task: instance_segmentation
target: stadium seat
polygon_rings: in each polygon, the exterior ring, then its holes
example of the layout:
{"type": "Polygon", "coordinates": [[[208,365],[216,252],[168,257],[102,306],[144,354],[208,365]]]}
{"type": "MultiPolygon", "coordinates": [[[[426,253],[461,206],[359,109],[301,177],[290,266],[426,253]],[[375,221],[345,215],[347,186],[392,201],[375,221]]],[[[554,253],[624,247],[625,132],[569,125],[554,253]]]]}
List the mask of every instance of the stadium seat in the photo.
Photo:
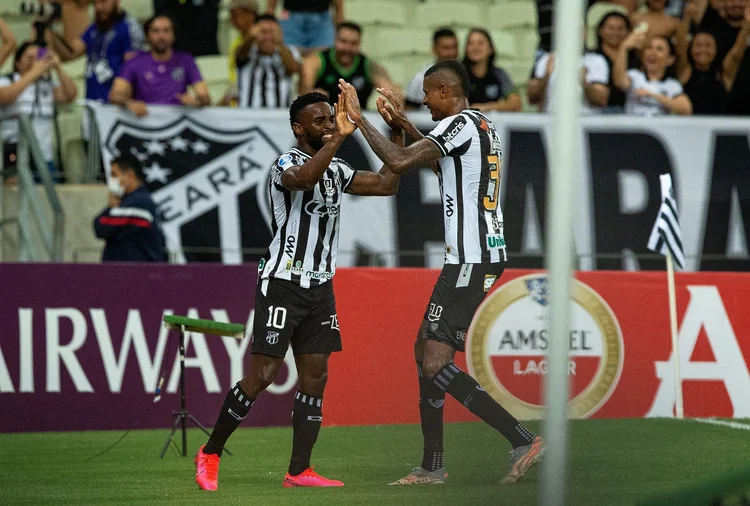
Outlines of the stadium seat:
{"type": "Polygon", "coordinates": [[[20,10],[19,1],[15,0],[0,0],[0,16],[5,20],[7,15],[17,15],[20,10]]]}
{"type": "Polygon", "coordinates": [[[432,33],[430,29],[408,28],[396,28],[382,27],[371,31],[371,33],[364,32],[362,51],[366,54],[375,58],[382,58],[403,55],[422,55],[431,56],[432,38],[432,33]]]}
{"type": "Polygon", "coordinates": [[[57,107],[57,140],[60,150],[61,160],[67,183],[84,183],[86,176],[86,156],[81,131],[82,118],[86,111],[82,106],[70,104],[57,107]]]}
{"type": "Polygon", "coordinates": [[[346,2],[345,6],[346,18],[361,24],[366,25],[403,26],[409,21],[407,17],[410,5],[404,2],[393,0],[358,0],[346,2]]]}
{"type": "Polygon", "coordinates": [[[152,16],[154,12],[153,5],[153,0],[123,0],[121,5],[123,9],[137,19],[142,22],[146,20],[152,16]]]}
{"type": "Polygon", "coordinates": [[[489,26],[500,29],[523,28],[529,29],[537,27],[537,11],[535,2],[532,0],[525,0],[523,1],[506,1],[495,4],[489,10],[489,26]]]}
{"type": "Polygon", "coordinates": [[[495,48],[496,56],[499,58],[514,60],[518,58],[518,51],[515,40],[511,34],[503,31],[492,31],[491,35],[495,48]]]}
{"type": "Polygon", "coordinates": [[[406,63],[404,61],[400,61],[396,59],[386,59],[381,62],[387,72],[392,82],[403,89],[408,84],[408,80],[412,78],[412,75],[408,75],[408,71],[406,63]]]}
{"type": "Polygon", "coordinates": [[[539,36],[537,30],[525,30],[527,31],[516,32],[512,32],[516,43],[517,55],[517,60],[534,60],[539,44],[539,36]]]}
{"type": "Polygon", "coordinates": [[[511,62],[510,62],[508,66],[503,68],[509,73],[513,82],[516,87],[525,86],[530,77],[533,64],[533,61],[522,61],[516,60],[511,62]]]}
{"type": "Polygon", "coordinates": [[[227,57],[222,55],[217,56],[204,56],[196,58],[196,62],[203,78],[209,88],[212,101],[214,103],[221,99],[224,94],[227,90],[229,85],[228,68],[227,57]]]}
{"type": "Polygon", "coordinates": [[[486,25],[486,5],[481,2],[476,2],[464,0],[459,2],[437,1],[425,2],[417,5],[415,24],[419,26],[435,29],[443,26],[464,27],[482,26],[486,25]]]}
{"type": "Polygon", "coordinates": [[[607,2],[597,2],[589,8],[586,15],[587,37],[587,44],[589,49],[595,49],[597,44],[597,35],[596,33],[598,25],[603,17],[610,12],[621,12],[627,16],[627,9],[620,5],[607,2]]]}
{"type": "Polygon", "coordinates": [[[67,62],[62,65],[65,72],[74,80],[84,78],[85,76],[85,70],[87,58],[84,56],[68,62],[67,62]]]}

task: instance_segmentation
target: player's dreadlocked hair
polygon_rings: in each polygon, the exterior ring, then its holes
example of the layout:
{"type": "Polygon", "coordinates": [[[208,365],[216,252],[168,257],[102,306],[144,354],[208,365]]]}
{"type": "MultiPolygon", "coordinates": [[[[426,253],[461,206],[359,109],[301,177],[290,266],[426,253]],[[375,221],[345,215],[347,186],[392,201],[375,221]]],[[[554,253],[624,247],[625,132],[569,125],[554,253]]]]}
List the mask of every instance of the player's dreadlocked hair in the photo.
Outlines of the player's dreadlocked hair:
{"type": "Polygon", "coordinates": [[[433,74],[444,71],[452,74],[459,80],[464,97],[468,97],[470,92],[469,83],[469,77],[467,72],[462,63],[456,60],[444,60],[435,64],[426,71],[424,75],[425,78],[433,74]]]}
{"type": "Polygon", "coordinates": [[[311,92],[297,97],[290,106],[289,115],[291,125],[298,122],[300,111],[309,105],[321,102],[328,102],[328,98],[324,95],[318,92],[311,92]]]}

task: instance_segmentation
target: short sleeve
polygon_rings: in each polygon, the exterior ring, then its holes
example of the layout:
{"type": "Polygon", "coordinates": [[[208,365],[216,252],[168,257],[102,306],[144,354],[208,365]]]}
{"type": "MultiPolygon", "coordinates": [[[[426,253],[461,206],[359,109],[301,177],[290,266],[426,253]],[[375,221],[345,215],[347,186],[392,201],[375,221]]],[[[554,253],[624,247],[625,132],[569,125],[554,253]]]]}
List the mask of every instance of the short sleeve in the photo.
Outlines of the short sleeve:
{"type": "Polygon", "coordinates": [[[137,71],[136,64],[139,58],[136,57],[129,60],[124,63],[121,69],[118,77],[119,77],[131,83],[131,85],[135,84],[136,80],[137,71]]]}
{"type": "Polygon", "coordinates": [[[447,156],[453,151],[471,141],[472,137],[472,133],[469,120],[463,114],[459,114],[444,119],[425,137],[436,144],[440,150],[443,156],[447,156]]]}
{"type": "Polygon", "coordinates": [[[280,175],[290,168],[294,166],[298,165],[295,161],[293,156],[289,153],[285,153],[285,154],[278,158],[274,164],[275,172],[280,175]]]}
{"type": "Polygon", "coordinates": [[[674,98],[683,94],[684,94],[683,88],[680,82],[674,79],[670,79],[665,85],[665,90],[667,94],[670,98],[674,98]]]}
{"type": "Polygon", "coordinates": [[[297,47],[290,45],[285,46],[287,47],[295,61],[298,63],[302,63],[303,58],[301,53],[297,47]]]}
{"type": "Polygon", "coordinates": [[[514,84],[510,76],[504,69],[495,67],[497,68],[493,68],[493,73],[495,78],[499,85],[501,90],[501,94],[503,98],[507,98],[510,94],[516,91],[514,84]]]}
{"type": "Polygon", "coordinates": [[[406,101],[414,105],[421,105],[424,99],[423,88],[424,72],[419,72],[410,82],[407,88],[406,97],[406,101]]]}
{"type": "Polygon", "coordinates": [[[356,175],[357,171],[352,168],[347,162],[341,159],[336,159],[339,168],[342,172],[342,192],[346,192],[349,187],[352,183],[356,175]]]}
{"type": "Polygon", "coordinates": [[[192,55],[186,55],[186,63],[185,65],[187,84],[190,85],[194,84],[203,80],[202,76],[192,55]]]}
{"type": "Polygon", "coordinates": [[[640,87],[644,84],[645,80],[641,71],[636,69],[631,69],[627,71],[627,76],[630,78],[631,84],[630,88],[633,89],[640,87]]]}
{"type": "Polygon", "coordinates": [[[128,51],[144,50],[146,45],[143,29],[136,19],[127,15],[126,20],[127,34],[130,48],[128,51]]]}
{"type": "Polygon", "coordinates": [[[546,71],[547,63],[550,57],[550,53],[545,53],[539,57],[535,65],[533,75],[534,79],[541,79],[545,77],[546,71]]]}
{"type": "Polygon", "coordinates": [[[603,56],[596,54],[591,54],[585,59],[586,71],[586,82],[589,84],[609,84],[609,66],[606,60],[603,56]]]}

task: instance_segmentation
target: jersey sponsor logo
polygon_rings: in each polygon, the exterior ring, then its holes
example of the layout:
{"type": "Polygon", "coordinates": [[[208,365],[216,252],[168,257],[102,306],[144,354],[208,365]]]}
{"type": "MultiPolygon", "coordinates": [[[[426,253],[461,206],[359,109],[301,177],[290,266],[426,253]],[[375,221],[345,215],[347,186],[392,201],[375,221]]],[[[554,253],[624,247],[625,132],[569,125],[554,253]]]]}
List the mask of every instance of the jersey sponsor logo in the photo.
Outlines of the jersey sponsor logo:
{"type": "Polygon", "coordinates": [[[329,179],[324,179],[325,193],[328,196],[333,196],[335,192],[335,190],[333,187],[333,182],[329,179]]]}
{"type": "Polygon", "coordinates": [[[337,317],[337,313],[329,317],[326,321],[321,322],[321,326],[326,326],[330,325],[331,329],[334,330],[340,330],[337,317]]]}
{"type": "Polygon", "coordinates": [[[339,205],[327,205],[326,203],[315,201],[310,201],[305,207],[305,212],[312,216],[318,215],[319,216],[329,216],[334,217],[338,216],[339,212],[339,205]]]}
{"type": "MultiPolygon", "coordinates": [[[[469,371],[491,396],[521,419],[540,419],[545,414],[540,377],[547,374],[546,354],[549,346],[548,323],[549,290],[545,274],[532,274],[517,278],[505,284],[488,296],[478,309],[467,336],[466,352],[469,371]]],[[[585,418],[594,414],[607,400],[616,388],[623,367],[624,349],[622,334],[617,318],[605,300],[589,286],[574,279],[571,296],[571,330],[568,337],[569,354],[568,374],[576,379],[572,383],[572,397],[568,404],[568,411],[573,418],[585,418]]]]}
{"type": "Polygon", "coordinates": [[[506,247],[505,243],[504,238],[501,234],[487,234],[486,239],[487,249],[502,249],[506,247]]]}
{"type": "Polygon", "coordinates": [[[466,120],[462,117],[457,117],[450,125],[455,125],[451,131],[443,133],[441,137],[444,143],[447,143],[457,136],[466,125],[467,124],[466,120]]]}
{"type": "Polygon", "coordinates": [[[456,331],[456,339],[459,341],[463,342],[466,340],[467,330],[456,331]]]}
{"type": "Polygon", "coordinates": [[[503,223],[496,214],[492,214],[492,226],[494,231],[498,233],[502,234],[503,228],[503,223]]]}
{"type": "Polygon", "coordinates": [[[290,235],[287,237],[286,244],[284,249],[284,253],[288,256],[293,256],[295,243],[296,243],[296,239],[294,235],[290,235]]]}
{"type": "Polygon", "coordinates": [[[262,271],[264,268],[266,263],[266,259],[265,258],[261,258],[258,264],[258,271],[262,271]]]}
{"type": "Polygon", "coordinates": [[[320,279],[329,280],[333,278],[333,272],[321,271],[305,270],[302,265],[302,261],[297,261],[293,264],[291,260],[287,262],[285,270],[295,275],[307,277],[313,279],[322,280],[320,279]]]}
{"type": "Polygon", "coordinates": [[[279,333],[275,331],[268,331],[267,334],[266,338],[266,342],[271,345],[274,345],[278,343],[279,339],[279,333]]]}
{"type": "Polygon", "coordinates": [[[445,196],[446,196],[445,207],[445,212],[447,217],[452,217],[454,213],[454,199],[450,195],[446,193],[445,196]]]}
{"type": "Polygon", "coordinates": [[[495,283],[497,280],[497,276],[495,275],[491,275],[487,274],[489,275],[485,275],[483,286],[484,292],[488,292],[495,283]]]}

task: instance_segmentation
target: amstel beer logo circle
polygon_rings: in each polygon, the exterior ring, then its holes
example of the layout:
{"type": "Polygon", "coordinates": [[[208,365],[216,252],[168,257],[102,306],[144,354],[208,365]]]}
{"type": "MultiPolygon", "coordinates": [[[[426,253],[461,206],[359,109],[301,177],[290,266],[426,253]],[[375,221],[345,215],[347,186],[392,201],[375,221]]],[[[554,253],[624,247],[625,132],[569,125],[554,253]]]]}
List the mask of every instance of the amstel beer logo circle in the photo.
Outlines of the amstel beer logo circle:
{"type": "MultiPolygon", "coordinates": [[[[549,293],[546,274],[533,274],[517,278],[503,285],[487,297],[478,309],[467,336],[467,361],[470,372],[493,398],[502,404],[518,419],[541,419],[544,414],[543,386],[547,368],[547,356],[549,345],[548,312],[549,293]]],[[[568,405],[569,416],[573,418],[585,418],[593,414],[604,404],[616,387],[622,369],[624,353],[621,330],[615,315],[606,302],[592,288],[574,279],[571,294],[571,329],[568,338],[569,349],[568,374],[571,381],[571,399],[568,405]]]]}

